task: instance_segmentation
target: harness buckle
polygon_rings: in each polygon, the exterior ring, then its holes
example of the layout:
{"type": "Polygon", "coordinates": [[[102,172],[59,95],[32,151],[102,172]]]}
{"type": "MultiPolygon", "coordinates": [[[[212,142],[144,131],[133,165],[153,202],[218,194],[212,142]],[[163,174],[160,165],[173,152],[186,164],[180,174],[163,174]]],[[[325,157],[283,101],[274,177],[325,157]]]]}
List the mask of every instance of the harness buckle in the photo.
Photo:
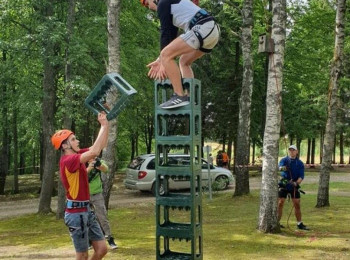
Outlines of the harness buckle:
{"type": "Polygon", "coordinates": [[[200,9],[193,17],[190,22],[189,28],[192,29],[192,27],[198,23],[205,18],[209,16],[210,16],[208,12],[204,9],[200,9]]]}
{"type": "Polygon", "coordinates": [[[69,209],[76,209],[81,208],[85,208],[91,203],[88,201],[77,201],[67,200],[66,204],[66,208],[69,209]]]}

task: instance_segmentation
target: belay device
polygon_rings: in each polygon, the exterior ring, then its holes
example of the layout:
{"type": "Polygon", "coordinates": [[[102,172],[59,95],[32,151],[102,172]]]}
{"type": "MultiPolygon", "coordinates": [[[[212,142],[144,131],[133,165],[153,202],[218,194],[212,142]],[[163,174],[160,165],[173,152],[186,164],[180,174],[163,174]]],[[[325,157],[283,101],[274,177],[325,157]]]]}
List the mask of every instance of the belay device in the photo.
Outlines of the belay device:
{"type": "Polygon", "coordinates": [[[107,114],[107,120],[111,120],[117,117],[120,112],[124,109],[131,96],[138,92],[126,81],[117,73],[109,73],[104,76],[85,100],[85,104],[93,113],[97,114],[103,111],[107,114]]]}

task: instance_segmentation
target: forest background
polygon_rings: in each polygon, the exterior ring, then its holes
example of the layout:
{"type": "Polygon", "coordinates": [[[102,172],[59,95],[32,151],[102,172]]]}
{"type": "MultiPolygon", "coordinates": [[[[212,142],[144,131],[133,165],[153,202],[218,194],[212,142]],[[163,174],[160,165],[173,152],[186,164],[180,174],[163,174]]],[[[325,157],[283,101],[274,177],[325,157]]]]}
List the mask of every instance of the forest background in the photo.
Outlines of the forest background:
{"type": "MultiPolygon", "coordinates": [[[[45,150],[43,132],[59,129],[68,124],[78,135],[82,147],[91,145],[98,127],[96,117],[83,106],[84,99],[107,71],[107,26],[106,17],[107,9],[105,1],[75,1],[74,10],[69,9],[71,1],[55,1],[50,6],[44,0],[5,0],[0,3],[0,20],[2,25],[0,29],[0,92],[0,142],[1,146],[0,163],[0,193],[4,193],[6,178],[9,174],[42,173],[45,150]],[[55,97],[48,101],[54,104],[54,112],[46,108],[43,101],[46,96],[55,97]],[[54,129],[43,129],[44,120],[53,122],[54,129]],[[52,75],[52,82],[47,82],[47,74],[52,75]],[[70,20],[72,11],[75,15],[74,21],[70,20]],[[52,88],[44,88],[45,84],[51,84],[52,88]],[[49,66],[53,70],[47,73],[49,66]]],[[[305,163],[317,163],[321,161],[323,140],[327,114],[328,83],[334,44],[335,1],[323,0],[287,1],[287,29],[282,96],[283,104],[280,155],[285,155],[288,143],[294,143],[303,148],[305,163]]],[[[138,1],[120,1],[120,73],[138,92],[118,119],[116,154],[117,168],[121,168],[136,155],[154,152],[154,128],[153,81],[148,79],[146,65],[159,55],[159,23],[155,14],[141,6],[138,1]]],[[[233,157],[238,123],[238,104],[242,83],[242,55],[241,51],[242,1],[201,0],[201,6],[213,13],[221,27],[221,38],[217,47],[194,65],[195,76],[202,81],[202,132],[203,142],[216,141],[233,157]]],[[[260,152],[263,142],[265,120],[268,56],[258,52],[258,36],[267,32],[271,14],[268,9],[269,0],[254,1],[253,49],[254,73],[250,134],[251,152],[250,162],[254,163],[260,152]]],[[[350,66],[349,62],[350,44],[345,39],[344,54],[344,76],[340,82],[336,132],[333,162],[343,164],[349,162],[349,105],[350,92],[349,87],[350,66]]],[[[349,39],[349,22],[346,22],[346,39],[349,39]]]]}

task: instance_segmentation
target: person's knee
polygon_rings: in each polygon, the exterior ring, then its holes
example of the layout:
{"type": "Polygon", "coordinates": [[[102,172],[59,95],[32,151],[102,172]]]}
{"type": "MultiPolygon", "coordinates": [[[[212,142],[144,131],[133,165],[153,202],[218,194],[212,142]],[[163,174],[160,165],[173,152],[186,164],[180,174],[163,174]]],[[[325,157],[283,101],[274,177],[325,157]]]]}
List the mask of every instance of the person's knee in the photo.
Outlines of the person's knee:
{"type": "Polygon", "coordinates": [[[77,252],[76,255],[76,260],[88,260],[88,251],[84,252],[77,252]]]}
{"type": "Polygon", "coordinates": [[[171,56],[169,51],[166,48],[162,50],[160,54],[160,56],[162,63],[167,63],[174,58],[171,57],[171,56]]]}
{"type": "Polygon", "coordinates": [[[278,206],[280,207],[283,207],[284,205],[285,200],[280,198],[278,202],[278,206]]]}
{"type": "Polygon", "coordinates": [[[296,203],[294,204],[295,210],[300,211],[300,203],[296,203]]]}
{"type": "Polygon", "coordinates": [[[100,259],[101,259],[107,254],[108,250],[107,246],[104,240],[102,240],[100,241],[92,242],[94,249],[95,253],[94,251],[95,256],[96,256],[100,259]]]}
{"type": "Polygon", "coordinates": [[[95,253],[96,255],[97,256],[102,259],[107,253],[108,251],[106,244],[104,244],[100,246],[96,249],[95,253]]]}
{"type": "Polygon", "coordinates": [[[183,56],[180,56],[179,60],[179,64],[181,68],[190,67],[191,67],[192,62],[188,59],[183,56]]]}

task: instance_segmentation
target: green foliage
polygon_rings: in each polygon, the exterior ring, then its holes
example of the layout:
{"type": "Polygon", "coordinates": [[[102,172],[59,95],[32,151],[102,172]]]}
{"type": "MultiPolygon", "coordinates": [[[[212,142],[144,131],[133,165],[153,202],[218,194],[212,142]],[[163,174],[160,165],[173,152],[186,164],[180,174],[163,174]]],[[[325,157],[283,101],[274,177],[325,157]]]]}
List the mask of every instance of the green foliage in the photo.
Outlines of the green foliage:
{"type": "Polygon", "coordinates": [[[220,139],[224,136],[232,140],[234,138],[237,125],[238,107],[237,100],[240,94],[241,84],[240,67],[239,32],[241,24],[240,9],[240,1],[232,3],[228,3],[220,1],[206,1],[202,0],[200,5],[213,14],[220,27],[221,33],[221,37],[218,44],[209,55],[206,55],[194,64],[195,77],[201,80],[202,86],[202,108],[203,124],[202,135],[207,138],[220,139]]]}
{"type": "Polygon", "coordinates": [[[140,140],[138,149],[135,154],[146,153],[145,138],[146,128],[153,126],[154,122],[153,116],[154,114],[154,83],[147,76],[148,70],[146,65],[156,59],[159,54],[159,39],[158,24],[155,20],[149,18],[153,17],[148,9],[146,9],[136,1],[122,1],[121,26],[121,75],[139,92],[132,99],[128,106],[118,119],[120,126],[118,130],[118,157],[120,161],[130,161],[131,157],[131,140],[136,138],[140,140]]]}
{"type": "Polygon", "coordinates": [[[327,1],[310,1],[309,6],[291,5],[289,12],[291,13],[290,30],[287,38],[286,47],[283,96],[283,114],[285,125],[285,130],[290,136],[300,138],[298,139],[311,138],[317,136],[319,132],[325,128],[327,105],[328,86],[330,75],[330,63],[333,57],[334,43],[335,13],[334,6],[327,1]]]}

